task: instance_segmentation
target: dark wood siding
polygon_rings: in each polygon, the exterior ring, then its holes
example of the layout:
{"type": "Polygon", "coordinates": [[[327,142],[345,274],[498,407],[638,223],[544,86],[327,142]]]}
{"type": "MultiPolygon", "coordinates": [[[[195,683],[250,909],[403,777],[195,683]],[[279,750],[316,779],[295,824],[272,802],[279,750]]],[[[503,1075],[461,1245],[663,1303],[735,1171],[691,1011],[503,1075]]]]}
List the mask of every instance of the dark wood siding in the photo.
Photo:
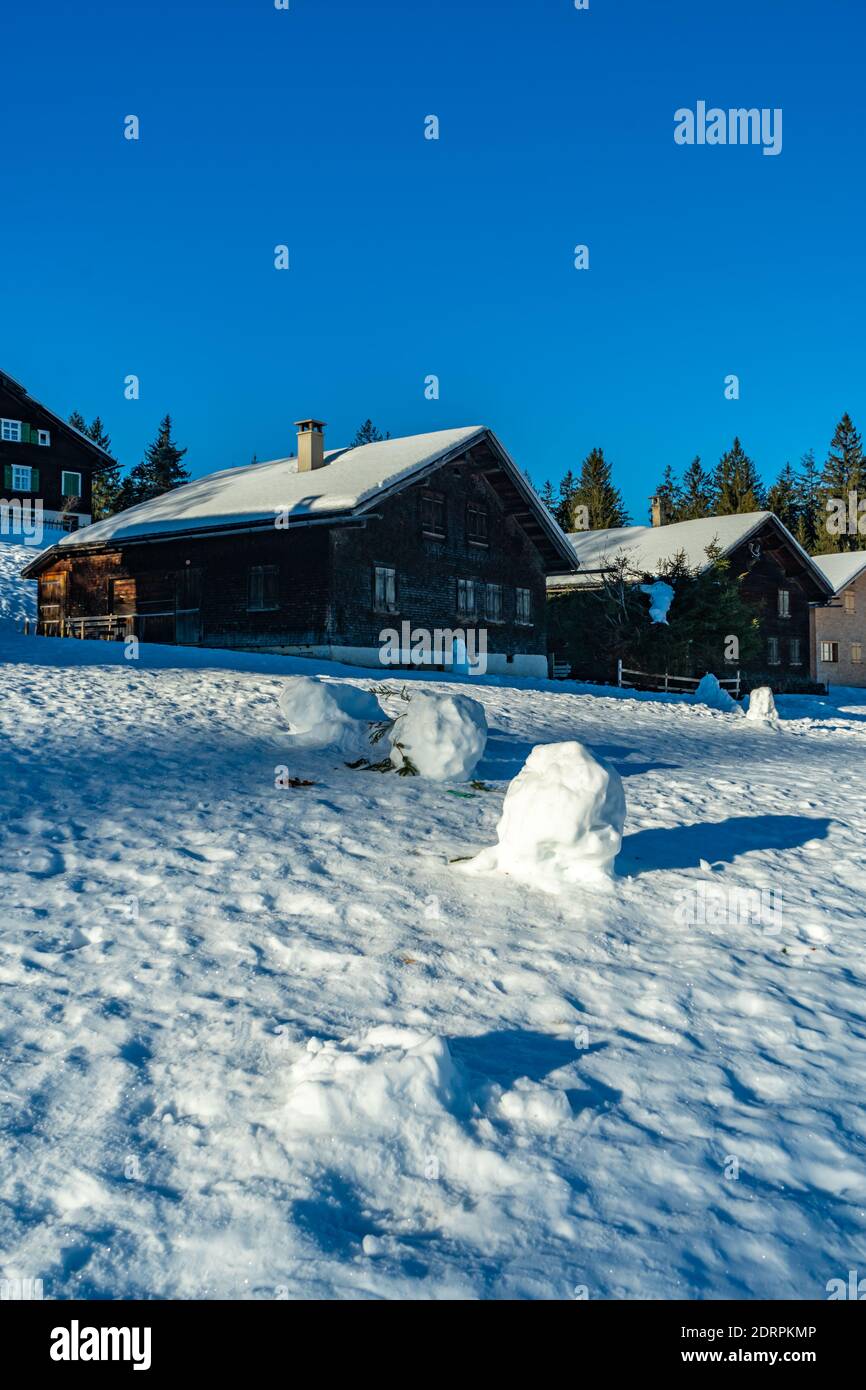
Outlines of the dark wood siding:
{"type": "Polygon", "coordinates": [[[34,430],[48,430],[51,444],[0,442],[0,481],[3,498],[41,499],[44,508],[49,511],[61,512],[66,501],[62,494],[62,475],[64,471],[80,473],[82,489],[79,502],[74,505],[73,511],[90,514],[92,509],[92,476],[97,458],[85,445],[59,426],[37,403],[7,387],[0,380],[0,418],[22,421],[34,430]],[[17,491],[5,485],[5,466],[15,464],[38,469],[38,487],[30,492],[17,491]]]}
{"type": "Polygon", "coordinates": [[[369,519],[362,529],[333,529],[331,533],[333,586],[333,642],[353,647],[378,647],[380,631],[406,621],[429,630],[471,626],[486,629],[490,653],[546,653],[546,582],[539,553],[515,521],[506,516],[499,498],[480,473],[461,463],[444,466],[424,481],[394,496],[376,509],[378,519],[369,519]],[[457,610],[457,579],[474,579],[479,585],[501,584],[503,621],[493,623],[486,618],[483,594],[475,621],[461,617],[457,610]],[[378,564],[396,570],[397,611],[392,614],[375,611],[373,599],[373,568],[378,564]],[[532,595],[532,625],[516,623],[516,588],[528,588],[532,595]],[[487,545],[479,545],[470,540],[470,507],[487,515],[487,545]],[[431,512],[423,500],[433,494],[445,504],[436,510],[437,521],[444,511],[444,537],[427,534],[431,512]]]}

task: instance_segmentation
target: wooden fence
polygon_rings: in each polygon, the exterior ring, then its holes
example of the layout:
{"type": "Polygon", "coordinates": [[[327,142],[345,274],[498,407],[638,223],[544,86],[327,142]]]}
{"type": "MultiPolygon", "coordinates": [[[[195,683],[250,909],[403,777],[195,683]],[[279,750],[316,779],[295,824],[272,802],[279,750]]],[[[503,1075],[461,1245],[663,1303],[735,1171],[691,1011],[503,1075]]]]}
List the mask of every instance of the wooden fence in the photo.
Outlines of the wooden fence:
{"type": "MultiPolygon", "coordinates": [[[[617,686],[625,688],[630,688],[669,693],[692,693],[700,683],[699,678],[679,676],[668,673],[650,673],[624,668],[622,660],[617,662],[617,686]],[[625,677],[637,678],[631,680],[625,677]]],[[[741,672],[737,669],[736,676],[720,678],[719,684],[735,698],[739,699],[741,688],[741,672]]]]}

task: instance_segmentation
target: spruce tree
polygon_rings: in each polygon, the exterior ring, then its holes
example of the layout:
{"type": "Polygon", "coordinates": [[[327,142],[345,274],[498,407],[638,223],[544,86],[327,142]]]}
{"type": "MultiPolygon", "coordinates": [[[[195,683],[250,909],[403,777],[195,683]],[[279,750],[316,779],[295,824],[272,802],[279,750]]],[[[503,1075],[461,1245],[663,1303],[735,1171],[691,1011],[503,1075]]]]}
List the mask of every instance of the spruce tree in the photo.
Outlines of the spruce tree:
{"type": "Polygon", "coordinates": [[[810,555],[821,553],[823,548],[819,541],[822,531],[821,525],[820,476],[815,458],[814,451],[810,449],[802,456],[799,470],[796,475],[798,520],[796,533],[796,538],[810,555]]]}
{"type": "Polygon", "coordinates": [[[560,526],[567,532],[573,529],[572,525],[573,513],[573,504],[576,482],[572,470],[568,469],[559,484],[559,498],[554,510],[555,518],[560,526]]]}
{"type": "Polygon", "coordinates": [[[777,480],[768,491],[766,502],[767,509],[774,513],[790,532],[796,536],[800,519],[798,481],[790,462],[786,462],[777,480]]]}
{"type": "Polygon", "coordinates": [[[552,483],[549,479],[544,482],[540,495],[542,501],[545,506],[551,513],[555,513],[556,507],[556,500],[552,483]]]}
{"type": "Polygon", "coordinates": [[[714,485],[716,496],[716,512],[720,515],[754,512],[762,509],[764,505],[764,491],[754,464],[744,450],[739,438],[735,437],[732,447],[721,458],[715,472],[714,485]]]}
{"type": "Polygon", "coordinates": [[[832,439],[828,456],[821,474],[819,486],[819,542],[823,551],[849,551],[858,549],[860,537],[857,533],[849,534],[848,528],[828,527],[828,520],[842,508],[847,517],[850,493],[855,495],[854,506],[855,517],[860,498],[866,501],[864,461],[861,436],[846,411],[839,422],[832,439]]]}
{"type": "Polygon", "coordinates": [[[371,443],[380,442],[390,438],[390,432],[382,433],[369,417],[356,432],[351,447],[360,447],[371,443]]]}
{"type": "Polygon", "coordinates": [[[660,503],[662,516],[662,524],[668,524],[681,520],[680,514],[682,503],[682,491],[681,486],[669,463],[665,468],[662,481],[656,488],[654,495],[660,503]]]}
{"type": "Polygon", "coordinates": [[[682,480],[681,499],[678,519],[685,521],[704,518],[713,514],[715,509],[715,495],[713,477],[702,465],[700,456],[696,456],[685,472],[682,480]]]}
{"type": "MultiPolygon", "coordinates": [[[[102,468],[92,477],[92,518],[94,522],[114,514],[120,509],[122,493],[121,464],[114,460],[110,465],[102,468]]],[[[98,415],[89,426],[80,412],[74,411],[69,415],[69,424],[92,440],[107,453],[111,453],[111,439],[98,415]]]]}
{"type": "Polygon", "coordinates": [[[172,422],[168,413],[162,420],[155,441],[146,448],[143,460],[133,468],[123,485],[123,506],[127,507],[161,495],[190,481],[190,477],[181,461],[188,450],[178,448],[172,438],[172,422]]]}
{"type": "Polygon", "coordinates": [[[605,460],[602,447],[595,447],[582,463],[572,502],[572,510],[578,506],[586,506],[590,530],[624,527],[629,520],[620,491],[613,485],[611,465],[605,460]]]}

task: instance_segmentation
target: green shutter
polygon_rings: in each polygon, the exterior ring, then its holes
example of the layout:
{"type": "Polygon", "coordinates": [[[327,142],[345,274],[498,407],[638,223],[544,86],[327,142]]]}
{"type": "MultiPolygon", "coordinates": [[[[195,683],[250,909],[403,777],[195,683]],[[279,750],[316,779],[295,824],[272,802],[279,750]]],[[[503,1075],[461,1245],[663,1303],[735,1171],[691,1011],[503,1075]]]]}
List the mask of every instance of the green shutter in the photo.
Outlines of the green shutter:
{"type": "Polygon", "coordinates": [[[31,443],[35,442],[35,433],[32,427],[26,423],[22,423],[21,436],[21,442],[26,443],[31,443]]]}
{"type": "Polygon", "coordinates": [[[13,486],[13,476],[12,465],[6,464],[4,467],[4,487],[11,490],[13,486]]]}
{"type": "Polygon", "coordinates": [[[31,491],[38,491],[40,483],[40,478],[39,469],[35,467],[31,467],[31,491]]]}

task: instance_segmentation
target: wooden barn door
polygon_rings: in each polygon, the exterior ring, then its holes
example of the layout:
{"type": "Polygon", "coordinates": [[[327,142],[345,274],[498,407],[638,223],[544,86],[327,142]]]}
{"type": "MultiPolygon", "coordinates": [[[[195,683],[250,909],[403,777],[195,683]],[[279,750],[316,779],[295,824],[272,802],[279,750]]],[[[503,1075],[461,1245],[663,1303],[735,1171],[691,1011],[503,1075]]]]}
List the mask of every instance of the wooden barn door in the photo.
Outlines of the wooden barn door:
{"type": "Polygon", "coordinates": [[[66,573],[56,575],[49,575],[41,577],[38,582],[38,630],[42,635],[57,636],[62,635],[62,627],[66,614],[66,573]]]}
{"type": "Polygon", "coordinates": [[[201,587],[202,573],[201,568],[191,566],[177,572],[176,586],[175,642],[181,645],[195,645],[201,641],[201,587]]]}

